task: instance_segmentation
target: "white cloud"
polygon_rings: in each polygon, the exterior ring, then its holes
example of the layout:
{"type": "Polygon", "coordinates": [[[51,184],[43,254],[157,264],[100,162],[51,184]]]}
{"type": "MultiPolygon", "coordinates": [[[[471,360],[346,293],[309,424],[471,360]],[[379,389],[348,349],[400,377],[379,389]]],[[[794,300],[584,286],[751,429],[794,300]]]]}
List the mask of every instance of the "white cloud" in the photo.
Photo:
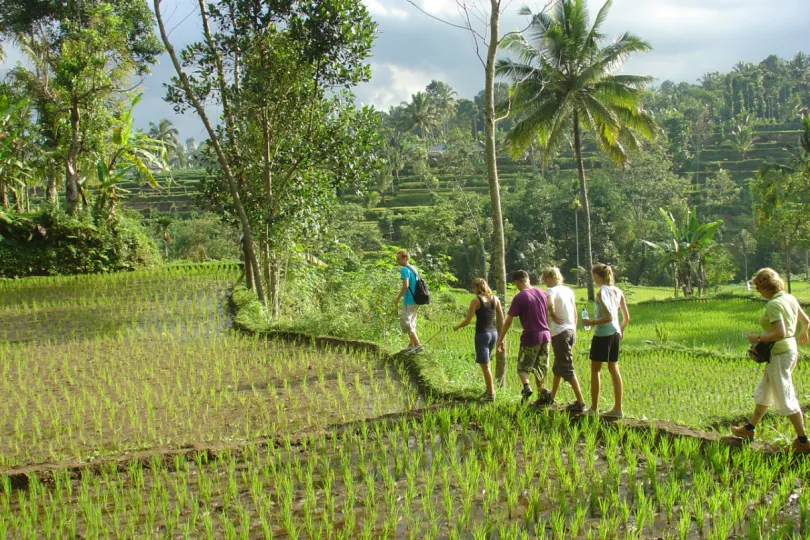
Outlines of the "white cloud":
{"type": "Polygon", "coordinates": [[[392,4],[393,2],[382,0],[363,0],[373,18],[396,18],[404,20],[408,18],[408,13],[404,10],[387,4],[392,4]]]}
{"type": "Polygon", "coordinates": [[[390,63],[379,64],[373,62],[372,69],[374,74],[373,83],[358,88],[357,94],[360,101],[365,104],[374,105],[377,109],[386,110],[393,105],[397,105],[404,101],[410,101],[412,95],[424,89],[436,76],[424,71],[405,67],[390,63]]]}

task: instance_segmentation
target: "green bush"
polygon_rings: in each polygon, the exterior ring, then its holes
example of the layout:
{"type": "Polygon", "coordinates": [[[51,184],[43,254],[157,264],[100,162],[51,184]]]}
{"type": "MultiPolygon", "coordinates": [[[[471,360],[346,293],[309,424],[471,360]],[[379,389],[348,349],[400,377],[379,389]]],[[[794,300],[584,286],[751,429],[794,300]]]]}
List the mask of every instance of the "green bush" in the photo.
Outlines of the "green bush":
{"type": "Polygon", "coordinates": [[[213,260],[235,260],[241,258],[241,251],[239,241],[239,231],[227,225],[216,214],[204,213],[190,216],[186,219],[172,221],[168,224],[166,218],[159,218],[153,219],[150,228],[157,243],[162,246],[162,250],[167,258],[171,260],[181,259],[202,262],[213,260]],[[168,245],[164,242],[168,238],[168,245]]]}
{"type": "Polygon", "coordinates": [[[137,268],[160,264],[160,256],[155,244],[138,220],[126,215],[120,215],[110,222],[95,223],[87,213],[72,217],[58,211],[45,211],[40,213],[26,216],[15,216],[10,223],[0,222],[0,277],[15,277],[82,274],[133,270],[137,268]]]}

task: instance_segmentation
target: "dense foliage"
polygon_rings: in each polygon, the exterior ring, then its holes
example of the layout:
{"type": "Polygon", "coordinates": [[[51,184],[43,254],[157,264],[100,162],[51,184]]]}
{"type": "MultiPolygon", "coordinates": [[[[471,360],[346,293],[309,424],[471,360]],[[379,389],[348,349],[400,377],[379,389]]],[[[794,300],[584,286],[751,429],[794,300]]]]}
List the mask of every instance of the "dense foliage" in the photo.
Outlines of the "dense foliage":
{"type": "Polygon", "coordinates": [[[44,211],[37,214],[13,217],[5,221],[0,219],[0,276],[9,278],[31,276],[64,275],[90,273],[127,271],[140,267],[160,264],[161,259],[156,245],[136,219],[122,215],[113,220],[96,223],[85,214],[72,217],[58,211],[44,211]]]}

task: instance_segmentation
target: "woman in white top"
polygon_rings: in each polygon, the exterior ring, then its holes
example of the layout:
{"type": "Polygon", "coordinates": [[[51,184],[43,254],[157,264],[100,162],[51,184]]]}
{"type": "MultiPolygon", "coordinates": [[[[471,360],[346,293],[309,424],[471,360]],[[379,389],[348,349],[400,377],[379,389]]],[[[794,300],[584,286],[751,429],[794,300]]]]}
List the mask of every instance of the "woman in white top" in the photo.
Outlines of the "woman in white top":
{"type": "Polygon", "coordinates": [[[612,268],[605,264],[597,264],[592,267],[592,275],[594,282],[600,289],[596,296],[594,305],[595,319],[583,319],[583,325],[594,327],[590,353],[591,367],[591,395],[593,412],[597,411],[600,392],[601,373],[602,365],[607,362],[614,393],[614,407],[601,415],[604,417],[617,419],[623,417],[623,382],[618,366],[620,343],[624,335],[625,328],[630,321],[630,317],[625,298],[621,290],[614,285],[615,280],[612,268]],[[619,320],[619,312],[622,316],[621,324],[619,320]]]}
{"type": "Polygon", "coordinates": [[[577,319],[575,297],[571,289],[563,285],[563,276],[557,267],[543,269],[542,279],[547,288],[552,350],[554,354],[554,363],[552,369],[554,377],[550,395],[553,403],[562,379],[570,384],[577,400],[568,406],[569,412],[581,414],[587,410],[575,372],[573,362],[573,348],[576,342],[576,331],[577,319]]]}

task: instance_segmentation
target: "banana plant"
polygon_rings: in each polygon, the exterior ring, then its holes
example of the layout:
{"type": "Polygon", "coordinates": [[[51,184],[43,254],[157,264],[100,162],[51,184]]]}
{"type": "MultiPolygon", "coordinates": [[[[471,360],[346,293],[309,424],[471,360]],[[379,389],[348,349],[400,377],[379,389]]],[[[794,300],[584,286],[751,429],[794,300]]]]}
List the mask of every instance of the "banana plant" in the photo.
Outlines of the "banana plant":
{"type": "Polygon", "coordinates": [[[161,171],[168,171],[166,142],[151,138],[144,134],[133,130],[133,110],[140,100],[141,94],[132,99],[128,109],[121,118],[120,125],[113,130],[112,147],[107,157],[96,161],[96,178],[98,182],[98,193],[94,208],[94,215],[98,218],[102,216],[109,220],[114,217],[121,196],[130,192],[119,185],[134,171],[138,173],[154,188],[159,187],[152,172],[153,167],[161,171]]]}
{"type": "Polygon", "coordinates": [[[30,102],[25,98],[12,101],[7,94],[0,94],[0,190],[3,194],[2,198],[4,207],[8,203],[6,195],[10,190],[14,195],[18,213],[24,211],[24,203],[27,199],[27,191],[32,174],[31,163],[35,147],[31,142],[30,123],[30,102]]]}
{"type": "Polygon", "coordinates": [[[718,220],[710,223],[700,224],[695,214],[687,208],[683,221],[679,224],[671,213],[659,207],[659,211],[667,224],[671,236],[666,242],[656,243],[646,240],[642,240],[645,244],[657,250],[661,256],[660,263],[664,266],[669,265],[673,267],[675,275],[675,293],[676,297],[679,288],[683,288],[684,296],[692,296],[695,284],[697,284],[699,294],[705,293],[707,284],[705,271],[706,257],[711,247],[715,234],[724,221],[718,220]]]}

